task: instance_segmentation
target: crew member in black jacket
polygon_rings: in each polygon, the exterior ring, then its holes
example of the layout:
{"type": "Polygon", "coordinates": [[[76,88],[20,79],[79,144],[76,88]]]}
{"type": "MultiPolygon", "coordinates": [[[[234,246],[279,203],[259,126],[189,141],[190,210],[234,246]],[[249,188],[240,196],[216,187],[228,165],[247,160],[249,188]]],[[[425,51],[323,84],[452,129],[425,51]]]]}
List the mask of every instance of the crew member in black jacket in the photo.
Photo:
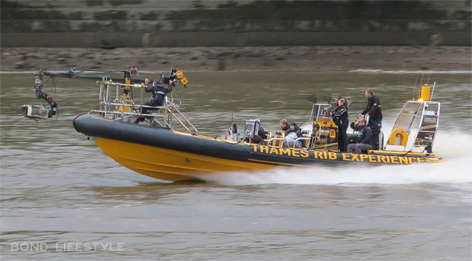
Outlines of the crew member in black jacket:
{"type": "Polygon", "coordinates": [[[371,89],[367,89],[365,92],[365,97],[368,98],[368,103],[366,107],[363,112],[358,116],[364,115],[369,118],[369,125],[371,128],[374,140],[373,145],[374,149],[379,149],[380,144],[379,143],[379,136],[381,131],[382,125],[382,117],[383,119],[380,103],[380,99],[374,95],[371,89]]]}
{"type": "Polygon", "coordinates": [[[371,89],[367,89],[365,92],[365,96],[368,100],[368,103],[365,109],[358,115],[365,115],[365,116],[370,118],[369,123],[370,126],[381,126],[383,115],[382,117],[382,113],[380,103],[380,99],[374,95],[371,89]]]}
{"type": "Polygon", "coordinates": [[[371,128],[368,126],[366,126],[366,121],[363,117],[359,119],[358,127],[360,128],[358,142],[355,144],[352,143],[347,146],[347,152],[351,154],[354,150],[356,153],[368,152],[366,151],[369,150],[373,149],[373,137],[371,128]]]}
{"type": "MultiPolygon", "coordinates": [[[[151,101],[148,102],[143,105],[154,106],[161,106],[163,105],[166,94],[172,92],[173,85],[173,81],[169,79],[168,86],[166,87],[160,86],[154,83],[153,85],[145,87],[145,91],[148,92],[152,92],[152,97],[151,101]]],[[[143,108],[143,113],[146,114],[150,113],[151,108],[143,108]]],[[[150,80],[146,79],[145,78],[145,83],[147,86],[150,80]]]]}
{"type": "MultiPolygon", "coordinates": [[[[152,97],[150,101],[146,103],[144,103],[144,105],[153,106],[162,106],[164,102],[166,94],[172,92],[173,84],[173,82],[170,78],[168,81],[168,86],[166,87],[160,86],[156,84],[158,83],[153,82],[153,83],[150,87],[149,84],[149,79],[145,78],[145,85],[147,86],[145,89],[146,92],[152,92],[152,97]]],[[[140,116],[136,119],[135,123],[143,122],[146,118],[150,119],[152,122],[152,117],[148,117],[140,116]]],[[[150,114],[151,112],[154,108],[150,108],[142,107],[142,113],[145,114],[150,114]]]]}
{"type": "Polygon", "coordinates": [[[334,123],[338,126],[338,148],[340,152],[345,152],[347,148],[348,141],[346,131],[347,133],[348,123],[348,109],[345,98],[340,97],[336,98],[337,106],[334,111],[333,115],[332,115],[334,123]]]}

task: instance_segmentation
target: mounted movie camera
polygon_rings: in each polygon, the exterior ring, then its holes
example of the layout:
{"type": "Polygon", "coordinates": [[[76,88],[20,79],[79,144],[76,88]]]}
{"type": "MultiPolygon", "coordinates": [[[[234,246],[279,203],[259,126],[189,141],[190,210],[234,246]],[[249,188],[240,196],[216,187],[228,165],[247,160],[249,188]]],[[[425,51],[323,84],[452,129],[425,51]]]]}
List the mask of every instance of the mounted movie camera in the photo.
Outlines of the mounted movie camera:
{"type": "Polygon", "coordinates": [[[21,111],[23,116],[29,119],[39,120],[40,119],[45,119],[53,117],[57,112],[57,104],[53,100],[51,96],[42,90],[45,84],[43,83],[42,78],[43,75],[47,75],[52,76],[47,73],[41,70],[36,77],[34,86],[35,94],[38,99],[44,99],[51,107],[50,111],[46,109],[41,105],[34,105],[26,104],[21,107],[21,111]]]}
{"type": "Polygon", "coordinates": [[[41,119],[45,119],[49,118],[49,111],[46,109],[41,105],[34,105],[26,104],[22,106],[21,107],[21,111],[23,116],[29,119],[33,119],[36,120],[41,119]]]}
{"type": "Polygon", "coordinates": [[[174,68],[172,68],[170,73],[170,77],[168,78],[164,78],[164,84],[168,84],[171,79],[174,82],[183,84],[186,89],[186,85],[188,82],[188,80],[184,75],[182,71],[178,71],[174,68]]]}

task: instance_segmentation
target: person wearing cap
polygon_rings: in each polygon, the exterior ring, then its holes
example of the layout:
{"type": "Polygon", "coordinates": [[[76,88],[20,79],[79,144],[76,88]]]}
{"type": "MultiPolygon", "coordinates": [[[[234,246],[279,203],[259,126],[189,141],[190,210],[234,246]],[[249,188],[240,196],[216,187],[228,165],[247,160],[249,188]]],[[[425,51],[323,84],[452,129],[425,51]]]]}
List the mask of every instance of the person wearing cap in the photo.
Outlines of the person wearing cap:
{"type": "Polygon", "coordinates": [[[332,115],[334,123],[337,125],[338,129],[338,148],[340,152],[345,152],[347,149],[348,140],[347,136],[348,120],[348,109],[347,104],[345,99],[341,97],[336,98],[337,106],[334,111],[332,115]]]}

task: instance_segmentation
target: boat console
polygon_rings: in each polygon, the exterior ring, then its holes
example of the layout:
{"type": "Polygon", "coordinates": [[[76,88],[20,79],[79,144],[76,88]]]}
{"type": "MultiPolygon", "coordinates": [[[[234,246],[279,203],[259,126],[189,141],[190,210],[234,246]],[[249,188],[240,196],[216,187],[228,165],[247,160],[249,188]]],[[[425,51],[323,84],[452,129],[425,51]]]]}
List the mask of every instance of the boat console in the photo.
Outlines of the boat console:
{"type": "Polygon", "coordinates": [[[438,127],[440,114],[440,102],[431,101],[435,83],[431,88],[428,84],[421,87],[421,97],[416,100],[406,102],[400,112],[396,119],[384,149],[394,151],[408,151],[421,153],[425,151],[428,153],[432,153],[432,149],[438,127]]]}

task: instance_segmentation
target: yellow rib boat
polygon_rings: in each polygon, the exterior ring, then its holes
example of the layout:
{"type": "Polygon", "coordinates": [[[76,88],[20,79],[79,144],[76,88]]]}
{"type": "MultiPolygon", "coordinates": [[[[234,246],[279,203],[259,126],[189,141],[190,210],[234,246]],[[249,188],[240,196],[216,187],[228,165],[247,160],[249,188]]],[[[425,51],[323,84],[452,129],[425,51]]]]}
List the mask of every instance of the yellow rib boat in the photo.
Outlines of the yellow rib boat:
{"type": "MultiPolygon", "coordinates": [[[[397,165],[404,164],[418,164],[440,162],[442,159],[435,156],[432,151],[440,116],[440,102],[431,101],[431,87],[427,85],[422,86],[422,98],[406,102],[396,119],[392,130],[385,140],[381,132],[377,149],[360,154],[341,152],[337,151],[337,128],[327,112],[332,109],[330,103],[314,103],[311,113],[311,121],[308,127],[303,128],[302,136],[297,139],[301,147],[283,147],[284,134],[265,132],[265,141],[257,144],[249,142],[259,132],[260,120],[247,120],[242,134],[233,127],[226,138],[216,138],[199,134],[197,128],[181,113],[172,96],[166,98],[163,106],[155,107],[134,104],[132,93],[134,89],[143,88],[142,84],[120,83],[104,80],[100,83],[100,109],[74,118],[74,126],[77,131],[91,137],[104,152],[120,164],[138,173],[162,180],[177,181],[205,179],[205,174],[234,171],[265,170],[278,167],[309,166],[335,166],[345,164],[397,165]],[[152,114],[143,114],[142,109],[152,109],[152,114]],[[145,121],[136,121],[144,117],[145,121]]],[[[350,134],[352,139],[357,134],[350,134]]]]}

